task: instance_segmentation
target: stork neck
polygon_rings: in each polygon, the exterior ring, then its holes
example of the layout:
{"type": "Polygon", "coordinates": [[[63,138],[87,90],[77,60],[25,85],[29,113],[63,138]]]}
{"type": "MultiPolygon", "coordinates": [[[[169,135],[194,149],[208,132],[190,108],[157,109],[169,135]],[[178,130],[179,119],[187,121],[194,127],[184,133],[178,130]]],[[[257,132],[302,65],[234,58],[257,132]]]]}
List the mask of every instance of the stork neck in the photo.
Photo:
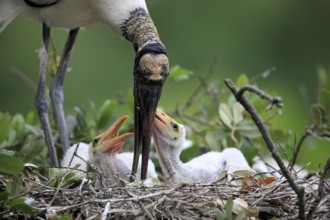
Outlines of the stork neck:
{"type": "Polygon", "coordinates": [[[162,168],[163,174],[166,179],[167,182],[172,183],[180,182],[184,182],[185,177],[191,177],[194,175],[193,170],[180,160],[180,155],[182,151],[182,149],[178,149],[170,146],[169,147],[167,143],[162,142],[157,135],[153,135],[154,139],[158,158],[161,166],[162,168]]]}
{"type": "Polygon", "coordinates": [[[154,43],[158,43],[162,45],[163,45],[161,41],[160,40],[157,30],[150,16],[146,10],[142,8],[138,8],[136,9],[130,13],[130,16],[123,25],[122,28],[122,32],[124,37],[133,43],[134,49],[137,51],[143,48],[145,45],[154,43]]]}

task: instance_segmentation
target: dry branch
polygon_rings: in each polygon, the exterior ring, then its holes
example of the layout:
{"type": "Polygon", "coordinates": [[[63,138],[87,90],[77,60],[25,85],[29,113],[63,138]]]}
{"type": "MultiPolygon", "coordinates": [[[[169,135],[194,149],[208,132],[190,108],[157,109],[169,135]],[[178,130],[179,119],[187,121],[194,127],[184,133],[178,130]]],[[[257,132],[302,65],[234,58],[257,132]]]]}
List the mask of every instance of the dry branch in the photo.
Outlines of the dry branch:
{"type": "Polygon", "coordinates": [[[284,164],[276,149],[275,145],[273,141],[265,124],[251,103],[247,99],[244,95],[244,91],[250,91],[269,101],[271,105],[275,105],[281,108],[281,99],[277,97],[272,97],[268,95],[264,92],[257,88],[253,86],[248,85],[239,90],[231,80],[227,79],[226,78],[225,82],[227,86],[232,92],[235,96],[236,100],[241,103],[244,108],[248,112],[258,128],[268,148],[281,170],[284,176],[288,181],[293,190],[295,191],[298,197],[299,209],[299,219],[303,220],[306,218],[305,213],[304,190],[304,188],[299,186],[294,179],[284,164]]]}
{"type": "MultiPolygon", "coordinates": [[[[154,219],[216,219],[215,213],[217,209],[224,211],[223,205],[228,198],[241,198],[249,204],[249,209],[253,209],[258,210],[259,214],[257,217],[292,219],[298,219],[299,208],[296,204],[297,196],[285,179],[276,181],[273,184],[262,187],[257,187],[250,191],[244,193],[240,193],[241,187],[228,183],[196,184],[183,184],[172,187],[168,186],[140,187],[127,186],[125,187],[115,187],[98,189],[86,182],[81,182],[81,184],[73,183],[69,186],[61,187],[59,193],[56,193],[58,187],[51,187],[47,185],[48,181],[35,181],[35,176],[29,175],[24,180],[23,196],[33,199],[33,207],[40,213],[33,218],[44,219],[54,214],[61,216],[68,215],[75,219],[80,215],[80,219],[101,219],[102,217],[108,219],[135,219],[139,217],[154,219]],[[49,203],[53,200],[52,204],[49,203]]],[[[296,179],[297,184],[305,188],[306,194],[306,208],[312,206],[316,202],[315,192],[315,188],[319,183],[319,176],[314,176],[309,179],[296,179]]],[[[325,196],[316,208],[313,217],[320,219],[330,219],[330,196],[325,196]]],[[[25,217],[30,217],[17,211],[11,210],[11,211],[0,209],[0,218],[3,219],[25,217]]],[[[330,195],[330,187],[324,187],[324,195],[330,195]]],[[[5,181],[1,181],[0,188],[4,188],[5,181]]]]}

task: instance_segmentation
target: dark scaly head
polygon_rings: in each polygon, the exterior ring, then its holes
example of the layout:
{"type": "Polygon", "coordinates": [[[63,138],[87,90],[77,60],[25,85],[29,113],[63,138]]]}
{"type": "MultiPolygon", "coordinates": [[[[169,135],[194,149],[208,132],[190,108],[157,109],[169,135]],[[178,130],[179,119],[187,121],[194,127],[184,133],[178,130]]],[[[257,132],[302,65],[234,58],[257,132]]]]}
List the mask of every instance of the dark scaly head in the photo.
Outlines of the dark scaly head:
{"type": "Polygon", "coordinates": [[[136,53],[134,68],[134,119],[135,133],[134,156],[132,171],[132,177],[136,174],[141,145],[142,147],[142,160],[141,179],[145,179],[147,171],[149,155],[152,130],[152,125],[157,107],[161,94],[163,85],[169,73],[169,63],[165,47],[160,40],[155,26],[146,9],[139,8],[131,12],[130,18],[125,22],[122,28],[123,35],[132,42],[136,53]]]}

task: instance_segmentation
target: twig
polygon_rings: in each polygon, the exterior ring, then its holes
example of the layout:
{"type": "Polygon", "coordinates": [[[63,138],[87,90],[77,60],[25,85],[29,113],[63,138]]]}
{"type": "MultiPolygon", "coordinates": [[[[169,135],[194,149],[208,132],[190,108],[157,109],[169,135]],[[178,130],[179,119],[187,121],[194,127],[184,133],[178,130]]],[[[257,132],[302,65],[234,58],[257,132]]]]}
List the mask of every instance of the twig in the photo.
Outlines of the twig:
{"type": "Polygon", "coordinates": [[[288,180],[289,184],[294,191],[297,195],[298,199],[299,211],[299,218],[302,220],[306,219],[305,213],[304,190],[304,188],[298,186],[294,180],[292,176],[284,164],[276,149],[275,145],[270,136],[269,132],[261,118],[251,103],[247,100],[245,96],[243,95],[245,91],[249,91],[254,93],[269,101],[271,104],[280,107],[284,106],[281,103],[281,98],[277,97],[272,97],[255,87],[251,86],[245,86],[239,90],[231,80],[227,79],[226,78],[225,82],[227,86],[235,96],[236,100],[241,103],[244,108],[248,112],[258,128],[265,142],[273,157],[277,163],[286,179],[288,180]]]}
{"type": "MultiPolygon", "coordinates": [[[[269,95],[263,91],[254,86],[250,85],[244,85],[239,91],[236,87],[236,91],[238,91],[234,94],[236,98],[239,97],[243,97],[244,92],[249,91],[254,93],[258,95],[263,99],[268,100],[266,101],[270,102],[270,105],[266,107],[266,110],[271,109],[273,105],[275,105],[279,108],[282,108],[283,106],[282,100],[281,97],[273,97],[269,95]]],[[[232,82],[230,83],[233,85],[234,85],[232,82]]],[[[227,81],[226,83],[227,85],[228,86],[229,86],[227,83],[227,81]]],[[[232,88],[231,91],[233,92],[232,88]]],[[[226,81],[228,80],[229,79],[225,80],[226,81]]]]}
{"type": "Polygon", "coordinates": [[[123,198],[103,199],[93,199],[83,202],[68,206],[62,207],[53,207],[54,209],[57,213],[69,210],[77,207],[81,207],[85,205],[96,203],[105,203],[109,202],[111,203],[120,202],[137,201],[145,199],[153,198],[158,196],[163,195],[169,194],[177,190],[183,186],[181,185],[179,185],[177,186],[167,190],[149,194],[144,196],[139,197],[127,198],[123,198]]]}
{"type": "Polygon", "coordinates": [[[307,219],[312,219],[314,213],[320,202],[324,196],[324,190],[323,190],[325,182],[325,177],[327,173],[330,169],[330,157],[329,157],[325,165],[320,177],[319,181],[318,190],[318,194],[317,198],[316,198],[314,203],[310,209],[307,215],[307,219]]]}
{"type": "Polygon", "coordinates": [[[271,67],[262,72],[259,73],[252,77],[250,80],[251,83],[255,82],[260,78],[266,78],[276,70],[277,69],[273,66],[274,67],[271,67]]]}
{"type": "Polygon", "coordinates": [[[24,73],[18,69],[14,67],[11,67],[11,73],[20,80],[33,90],[36,91],[37,89],[37,84],[33,81],[24,73]]]}
{"type": "Polygon", "coordinates": [[[296,165],[295,164],[299,153],[302,145],[306,138],[313,134],[313,131],[316,125],[312,124],[314,125],[312,125],[308,128],[306,129],[304,133],[301,137],[296,147],[294,149],[296,150],[293,152],[292,161],[292,166],[296,165]]]}
{"type": "Polygon", "coordinates": [[[109,214],[110,206],[110,202],[107,202],[106,207],[105,205],[104,211],[103,211],[101,216],[101,220],[106,220],[107,218],[108,212],[109,214]]]}
{"type": "Polygon", "coordinates": [[[152,220],[155,219],[152,215],[146,208],[143,203],[139,200],[138,203],[140,207],[144,212],[147,216],[149,220],[150,219],[152,220]]]}
{"type": "Polygon", "coordinates": [[[217,63],[217,59],[215,58],[211,64],[211,65],[208,71],[205,75],[205,76],[199,78],[200,82],[199,86],[198,86],[189,98],[188,100],[183,107],[182,110],[186,109],[192,105],[196,101],[196,97],[198,97],[198,95],[197,95],[201,89],[205,86],[205,82],[208,78],[214,71],[215,64],[217,63]]]}

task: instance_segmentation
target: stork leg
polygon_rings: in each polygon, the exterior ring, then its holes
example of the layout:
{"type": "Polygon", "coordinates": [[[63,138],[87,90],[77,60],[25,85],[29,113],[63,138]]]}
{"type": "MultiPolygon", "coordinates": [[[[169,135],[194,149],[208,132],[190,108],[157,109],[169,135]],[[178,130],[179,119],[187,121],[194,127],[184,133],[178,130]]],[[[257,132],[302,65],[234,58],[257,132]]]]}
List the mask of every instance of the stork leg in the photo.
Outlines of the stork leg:
{"type": "Polygon", "coordinates": [[[50,97],[52,104],[55,118],[58,129],[60,134],[61,143],[64,153],[70,146],[70,144],[66,126],[65,115],[64,116],[63,104],[64,100],[63,89],[64,80],[67,69],[68,64],[73,46],[80,28],[76,29],[70,30],[63,52],[60,63],[57,70],[56,74],[52,82],[50,90],[50,97]]]}
{"type": "Polygon", "coordinates": [[[48,103],[45,96],[45,83],[47,66],[48,54],[48,47],[50,36],[50,27],[43,23],[42,34],[42,40],[41,57],[40,66],[39,79],[36,96],[35,97],[35,106],[37,110],[42,127],[44,131],[45,139],[48,149],[50,157],[50,162],[51,166],[57,166],[59,165],[56,151],[54,143],[48,116],[49,106],[48,108],[48,103]]]}

